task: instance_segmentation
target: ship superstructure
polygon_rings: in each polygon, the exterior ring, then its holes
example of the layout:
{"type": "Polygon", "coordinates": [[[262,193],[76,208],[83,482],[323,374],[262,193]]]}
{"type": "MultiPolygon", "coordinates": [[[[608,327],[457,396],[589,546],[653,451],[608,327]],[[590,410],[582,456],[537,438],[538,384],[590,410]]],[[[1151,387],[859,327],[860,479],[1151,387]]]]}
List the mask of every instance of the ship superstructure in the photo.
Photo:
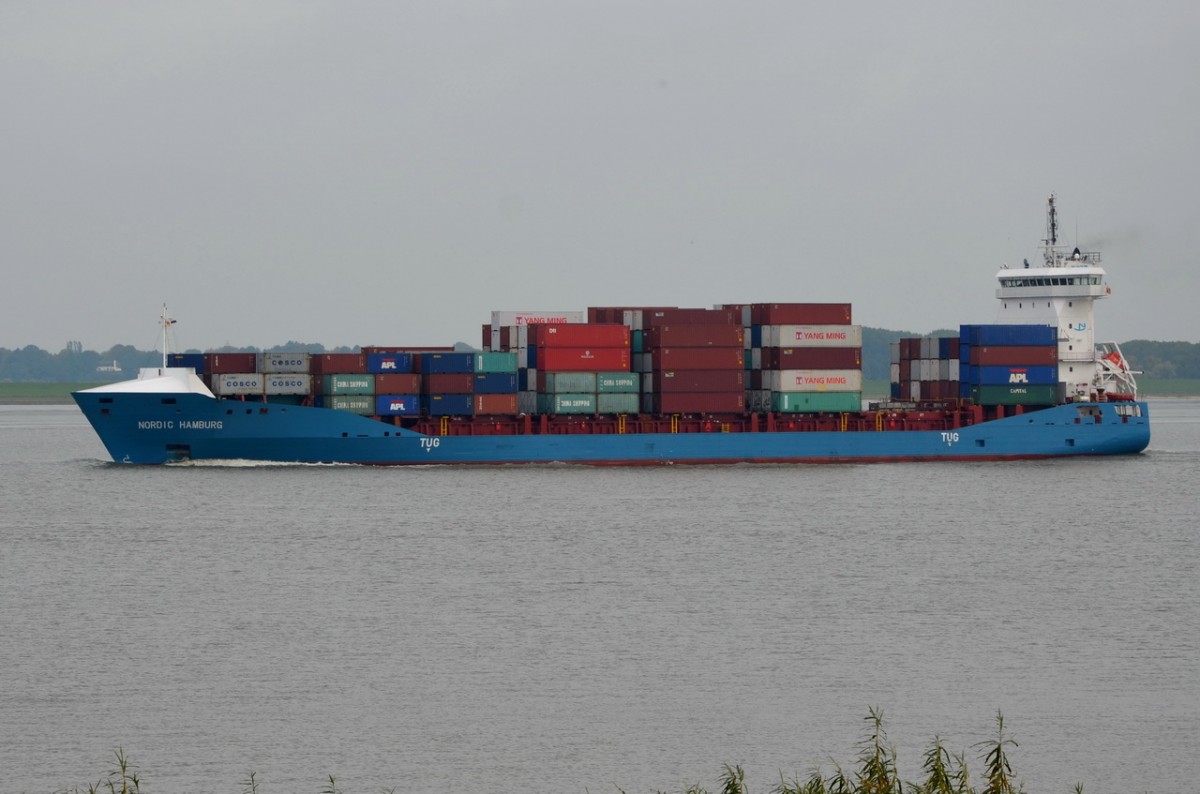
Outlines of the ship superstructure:
{"type": "Polygon", "coordinates": [[[1057,328],[1059,377],[1068,399],[1079,400],[1125,397],[1136,400],[1137,390],[1134,374],[1115,341],[1097,342],[1094,329],[1095,302],[1111,295],[1100,253],[1059,244],[1055,195],[1048,197],[1046,236],[1042,241],[1043,264],[1032,267],[1027,259],[1021,268],[1003,268],[995,275],[999,283],[995,296],[1001,301],[997,316],[998,324],[1044,324],[1057,328]]]}

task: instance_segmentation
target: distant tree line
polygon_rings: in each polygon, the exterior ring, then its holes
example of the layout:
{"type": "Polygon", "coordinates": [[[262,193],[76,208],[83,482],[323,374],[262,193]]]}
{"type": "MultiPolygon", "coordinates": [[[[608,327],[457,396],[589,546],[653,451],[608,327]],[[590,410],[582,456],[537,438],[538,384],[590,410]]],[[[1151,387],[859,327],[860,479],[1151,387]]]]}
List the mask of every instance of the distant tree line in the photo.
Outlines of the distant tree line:
{"type": "MultiPolygon", "coordinates": [[[[84,350],[81,342],[72,339],[56,354],[31,345],[16,349],[0,348],[0,381],[95,382],[135,377],[139,368],[159,366],[162,354],[157,351],[142,351],[127,345],[117,345],[101,352],[84,350]],[[114,372],[97,368],[111,367],[115,364],[122,371],[114,372]]],[[[1168,379],[1185,378],[1200,378],[1200,343],[1135,340],[1120,344],[1129,362],[1147,377],[1168,379]]],[[[904,337],[921,336],[916,333],[864,327],[862,363],[864,377],[869,380],[888,380],[890,376],[890,343],[904,337]]],[[[283,352],[336,353],[356,352],[357,348],[344,346],[326,349],[322,344],[291,341],[269,348],[225,346],[207,351],[192,349],[179,352],[283,352]]],[[[955,336],[955,330],[935,331],[934,336],[955,336]]]]}

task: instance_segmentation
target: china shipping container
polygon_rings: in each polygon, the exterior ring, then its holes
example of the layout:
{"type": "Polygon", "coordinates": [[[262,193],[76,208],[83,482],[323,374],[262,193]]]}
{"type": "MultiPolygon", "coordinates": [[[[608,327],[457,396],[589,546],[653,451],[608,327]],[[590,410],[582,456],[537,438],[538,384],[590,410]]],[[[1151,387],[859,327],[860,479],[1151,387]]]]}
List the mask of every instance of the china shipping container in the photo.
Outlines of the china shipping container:
{"type": "Polygon", "coordinates": [[[760,303],[751,305],[751,319],[753,325],[801,325],[810,324],[817,325],[850,324],[852,320],[851,304],[831,303],[760,303]]]}
{"type": "Polygon", "coordinates": [[[414,369],[414,356],[410,353],[390,352],[370,353],[365,356],[367,371],[371,373],[412,373],[414,369]]]}
{"type": "Polygon", "coordinates": [[[637,414],[640,409],[640,394],[628,392],[602,392],[597,394],[597,412],[601,414],[637,414]]]}
{"type": "Polygon", "coordinates": [[[726,370],[665,370],[644,375],[642,386],[644,392],[671,393],[702,392],[740,392],[746,389],[746,370],[728,369],[726,370]]]}
{"type": "Polygon", "coordinates": [[[862,348],[862,327],[858,325],[836,325],[832,324],[814,325],[794,325],[768,325],[763,327],[764,347],[781,347],[862,348]]]}
{"type": "Polygon", "coordinates": [[[330,409],[344,411],[360,415],[373,415],[376,406],[374,396],[366,395],[326,395],[318,399],[318,405],[330,409]]]}
{"type": "Polygon", "coordinates": [[[373,395],[375,391],[375,380],[373,375],[365,374],[338,373],[334,374],[324,375],[321,380],[321,393],[327,395],[373,395]]]}
{"type": "Polygon", "coordinates": [[[474,354],[474,373],[483,373],[515,374],[517,370],[517,354],[509,352],[484,352],[474,354]]]}
{"type": "Polygon", "coordinates": [[[862,407],[861,392],[772,392],[772,401],[771,410],[781,413],[830,413],[859,412],[862,407]]]}
{"type": "Polygon", "coordinates": [[[739,325],[686,324],[684,325],[667,325],[653,326],[642,332],[642,347],[646,350],[656,347],[744,347],[745,336],[743,327],[739,325]]]}
{"type": "Polygon", "coordinates": [[[374,374],[375,386],[375,393],[380,394],[414,394],[421,392],[421,376],[413,373],[396,373],[384,374],[374,374]]]}
{"type": "Polygon", "coordinates": [[[640,377],[638,373],[630,372],[597,372],[596,392],[601,393],[636,393],[640,391],[640,377]]]}
{"type": "Polygon", "coordinates": [[[596,414],[596,394],[539,394],[537,398],[537,412],[541,414],[596,414]]]}

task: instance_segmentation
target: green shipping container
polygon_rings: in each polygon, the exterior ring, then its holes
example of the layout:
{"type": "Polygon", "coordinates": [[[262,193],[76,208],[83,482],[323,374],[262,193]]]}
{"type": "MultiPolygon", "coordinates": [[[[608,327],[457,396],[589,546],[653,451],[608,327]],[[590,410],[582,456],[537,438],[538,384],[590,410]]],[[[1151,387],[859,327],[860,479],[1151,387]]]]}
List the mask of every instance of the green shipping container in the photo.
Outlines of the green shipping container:
{"type": "Polygon", "coordinates": [[[640,373],[632,372],[599,372],[597,376],[597,386],[596,391],[600,393],[640,393],[640,373]]]}
{"type": "Polygon", "coordinates": [[[772,411],[784,413],[836,413],[860,411],[862,401],[861,392],[771,392],[772,411]]]}
{"type": "Polygon", "coordinates": [[[323,394],[328,395],[373,395],[375,391],[375,376],[371,374],[332,374],[323,376],[323,394]]]}
{"type": "Polygon", "coordinates": [[[635,414],[639,412],[640,404],[640,394],[634,393],[611,393],[598,393],[597,398],[597,412],[601,414],[635,414]]]}
{"type": "Polygon", "coordinates": [[[375,402],[373,397],[349,395],[351,396],[327,396],[323,397],[325,407],[336,410],[340,410],[361,415],[373,415],[375,410],[375,402]]]}
{"type": "Polygon", "coordinates": [[[538,413],[547,414],[596,414],[596,394],[543,394],[539,393],[537,398],[538,404],[538,413]]]}
{"type": "Polygon", "coordinates": [[[505,352],[482,352],[475,354],[474,373],[517,373],[517,353],[505,352]]]}
{"type": "Polygon", "coordinates": [[[1058,384],[1028,385],[993,385],[971,386],[972,401],[978,405],[1054,405],[1060,402],[1060,390],[1058,384]]]}
{"type": "Polygon", "coordinates": [[[631,353],[644,353],[643,333],[643,330],[631,330],[631,353]]]}
{"type": "Polygon", "coordinates": [[[595,372],[550,372],[544,374],[545,387],[538,390],[546,394],[580,394],[589,393],[594,394],[597,390],[597,377],[595,372]]]}

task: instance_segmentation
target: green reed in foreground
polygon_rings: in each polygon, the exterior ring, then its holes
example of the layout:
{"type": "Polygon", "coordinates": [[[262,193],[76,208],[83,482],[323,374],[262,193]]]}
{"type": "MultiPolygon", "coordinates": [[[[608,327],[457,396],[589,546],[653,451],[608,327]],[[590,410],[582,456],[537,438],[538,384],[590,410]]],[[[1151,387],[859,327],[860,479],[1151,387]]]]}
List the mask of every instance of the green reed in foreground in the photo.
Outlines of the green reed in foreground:
{"type": "MultiPolygon", "coordinates": [[[[1004,716],[997,712],[995,737],[974,745],[983,760],[981,788],[972,785],[964,753],[956,754],[949,751],[938,736],[934,736],[930,748],[923,754],[922,779],[916,782],[902,781],[897,770],[897,752],[887,740],[882,710],[871,708],[865,718],[867,727],[864,737],[859,743],[856,764],[848,770],[834,761],[828,775],[818,768],[805,780],[785,778],[781,771],[779,781],[770,791],[774,794],[1021,794],[1024,790],[1012,771],[1008,750],[1018,745],[1006,735],[1004,716]]],[[[121,748],[115,751],[116,767],[103,779],[84,788],[61,789],[59,794],[142,794],[142,780],[121,748]]],[[[742,766],[725,763],[722,768],[718,791],[722,794],[749,794],[742,766]]],[[[242,794],[260,794],[260,784],[253,770],[242,783],[242,794]]],[[[317,794],[344,794],[330,774],[326,782],[316,789],[317,794]]],[[[680,794],[710,794],[709,790],[698,784],[685,784],[680,794]]],[[[1073,794],[1083,794],[1082,784],[1076,784],[1073,794]]]]}

